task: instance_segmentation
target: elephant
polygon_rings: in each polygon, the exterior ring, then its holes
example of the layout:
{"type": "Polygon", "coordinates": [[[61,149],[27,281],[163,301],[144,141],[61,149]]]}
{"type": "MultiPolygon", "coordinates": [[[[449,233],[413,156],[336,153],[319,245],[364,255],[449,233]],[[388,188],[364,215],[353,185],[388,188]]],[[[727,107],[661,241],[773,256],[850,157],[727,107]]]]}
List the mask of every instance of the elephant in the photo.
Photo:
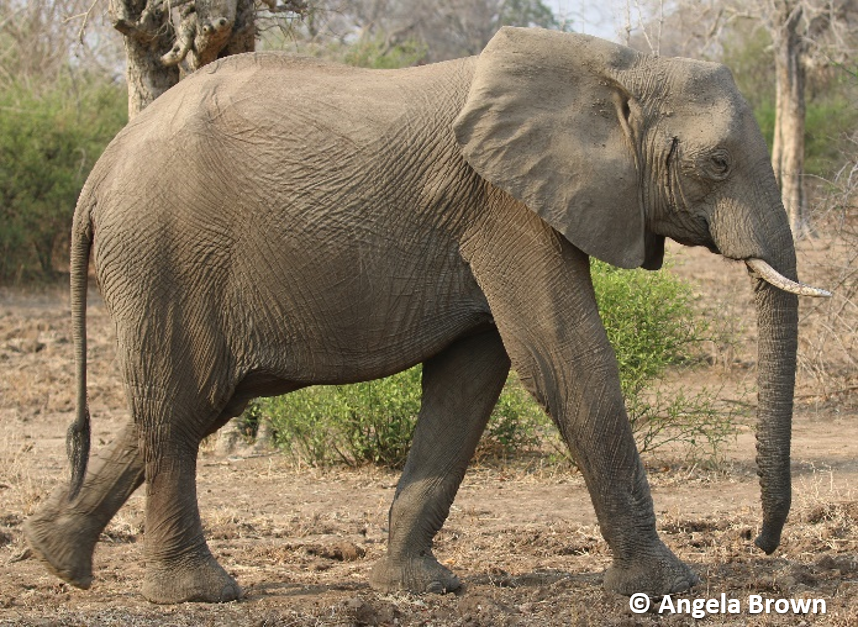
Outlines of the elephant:
{"type": "Polygon", "coordinates": [[[84,186],[73,218],[70,280],[78,410],[66,438],[72,473],[29,518],[24,529],[32,550],[54,574],[80,589],[91,586],[94,543],[113,515],[139,485],[146,485],[143,595],[155,603],[237,600],[242,594],[236,582],[215,560],[204,538],[194,482],[199,444],[257,397],[285,394],[310,385],[350,383],[384,377],[422,362],[422,402],[410,452],[390,509],[387,550],[371,571],[371,585],[381,591],[446,592],[459,589],[460,579],[436,559],[431,550],[511,367],[557,425],[583,475],[612,559],[603,586],[616,593],[661,595],[689,590],[700,578],[659,539],[650,491],[624,406],[617,363],[600,319],[590,275],[591,256],[622,268],[660,269],[667,237],[748,264],[759,324],[758,462],[764,515],[756,545],[769,554],[777,548],[790,505],[790,438],[796,360],[798,295],[827,294],[798,281],[794,245],[763,136],[728,70],[721,64],[650,56],[594,37],[539,29],[502,28],[479,56],[402,70],[364,70],[273,52],[227,56],[191,75],[130,121],[106,149],[84,186]],[[90,256],[106,308],[116,325],[118,361],[130,409],[129,425],[89,463],[90,424],[86,390],[86,293],[90,256]]]}

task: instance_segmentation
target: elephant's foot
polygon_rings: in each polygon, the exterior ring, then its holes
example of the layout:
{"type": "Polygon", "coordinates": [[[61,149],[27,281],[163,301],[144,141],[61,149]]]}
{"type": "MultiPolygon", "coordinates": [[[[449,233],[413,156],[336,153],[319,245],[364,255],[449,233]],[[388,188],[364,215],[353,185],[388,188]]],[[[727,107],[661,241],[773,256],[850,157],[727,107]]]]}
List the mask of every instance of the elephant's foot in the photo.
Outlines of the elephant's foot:
{"type": "Polygon", "coordinates": [[[186,602],[227,602],[239,599],[242,594],[237,583],[210,555],[202,560],[196,559],[191,565],[185,561],[177,561],[170,563],[155,563],[147,562],[143,588],[143,594],[151,602],[161,604],[170,604],[186,602]]]}
{"type": "Polygon", "coordinates": [[[427,593],[433,593],[442,594],[456,591],[461,585],[459,579],[448,569],[438,562],[430,552],[419,556],[397,557],[387,556],[376,564],[372,571],[370,582],[373,588],[383,592],[406,591],[418,594],[427,593]]]}
{"type": "Polygon", "coordinates": [[[645,593],[650,596],[660,596],[684,592],[700,582],[699,577],[684,563],[677,558],[660,540],[656,546],[639,554],[628,560],[616,561],[613,566],[606,571],[604,579],[605,588],[623,595],[632,595],[636,593],[645,593]]]}
{"type": "Polygon", "coordinates": [[[100,531],[97,526],[93,526],[87,516],[58,508],[57,494],[47,502],[23,526],[24,534],[34,555],[38,559],[56,576],[74,586],[83,589],[88,589],[92,582],[92,557],[100,531]]]}

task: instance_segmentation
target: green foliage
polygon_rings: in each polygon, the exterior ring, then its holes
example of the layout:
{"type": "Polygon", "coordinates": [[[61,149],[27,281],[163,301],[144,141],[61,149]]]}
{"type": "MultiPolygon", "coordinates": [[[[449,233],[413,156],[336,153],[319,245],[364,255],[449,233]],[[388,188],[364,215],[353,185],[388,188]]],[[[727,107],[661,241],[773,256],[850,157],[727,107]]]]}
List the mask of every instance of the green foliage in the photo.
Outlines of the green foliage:
{"type": "Polygon", "coordinates": [[[774,61],[770,36],[766,30],[757,28],[748,21],[741,21],[734,24],[724,40],[721,61],[731,70],[738,88],[753,107],[758,107],[773,100],[775,93],[775,82],[774,61]]]}
{"type": "MultiPolygon", "coordinates": [[[[345,386],[313,386],[284,396],[262,401],[260,410],[274,428],[276,443],[299,460],[314,465],[343,464],[349,466],[373,464],[399,468],[405,464],[420,406],[422,367],[416,367],[384,379],[345,386]]],[[[539,429],[548,428],[550,421],[512,374],[509,378],[489,421],[477,452],[477,458],[504,458],[538,444],[539,429]]]]}
{"type": "Polygon", "coordinates": [[[771,38],[766,30],[756,28],[747,21],[737,23],[728,34],[723,46],[722,62],[729,67],[733,74],[737,86],[752,107],[757,121],[770,149],[772,148],[775,120],[775,74],[771,38]]]}
{"type": "Polygon", "coordinates": [[[373,464],[401,467],[404,463],[419,410],[421,393],[420,381],[422,370],[417,367],[388,378],[346,386],[318,386],[305,389],[263,402],[263,413],[268,419],[275,432],[275,441],[298,459],[313,465],[344,464],[351,466],[373,464]]]}
{"type": "Polygon", "coordinates": [[[670,444],[678,444],[685,447],[685,457],[692,462],[717,466],[722,463],[724,447],[737,436],[734,406],[724,407],[716,403],[716,392],[706,389],[693,393],[683,388],[669,391],[658,382],[654,382],[651,390],[626,395],[626,403],[639,451],[643,453],[653,452],[670,444]]]}
{"type": "MultiPolygon", "coordinates": [[[[806,104],[805,133],[805,174],[813,176],[829,177],[843,166],[843,151],[844,133],[858,131],[858,110],[854,109],[846,92],[832,89],[817,96],[806,104]]],[[[771,150],[775,123],[775,106],[772,100],[767,99],[756,105],[754,111],[757,120],[771,150]]]]}
{"type": "Polygon", "coordinates": [[[552,422],[528,392],[524,389],[515,373],[511,372],[487,425],[476,454],[478,458],[506,458],[528,449],[539,446],[542,436],[553,428],[552,422]]]}
{"type": "Polygon", "coordinates": [[[364,0],[342,3],[332,12],[311,3],[303,20],[276,30],[263,28],[260,34],[263,47],[289,50],[361,67],[380,68],[398,68],[420,63],[431,63],[478,54],[494,34],[503,26],[538,27],[571,31],[571,20],[559,18],[553,14],[549,3],[538,0],[475,0],[447,3],[440,10],[436,3],[416,2],[383,2],[364,0]]]}
{"type": "Polygon", "coordinates": [[[63,82],[40,91],[23,84],[12,85],[0,94],[0,283],[30,281],[52,277],[55,272],[55,259],[68,239],[75,202],[88,173],[106,145],[125,122],[125,94],[121,87],[92,79],[80,79],[77,83],[63,82]]]}
{"type": "MultiPolygon", "coordinates": [[[[621,270],[593,261],[593,277],[602,316],[620,364],[622,388],[639,445],[644,452],[677,440],[712,457],[731,434],[730,418],[714,407],[710,393],[666,395],[657,383],[670,366],[687,360],[695,345],[708,335],[708,326],[695,318],[692,293],[689,287],[666,272],[631,271],[621,270]]],[[[313,387],[263,402],[261,412],[271,422],[278,443],[297,458],[312,465],[343,464],[354,466],[369,463],[401,468],[404,463],[419,410],[421,370],[419,366],[391,378],[348,386],[313,387]]],[[[490,419],[477,453],[478,457],[506,457],[539,445],[552,424],[512,373],[490,419]]]]}
{"type": "Polygon", "coordinates": [[[362,39],[347,48],[342,55],[343,62],[349,65],[366,68],[383,69],[395,69],[411,66],[419,62],[426,54],[426,47],[417,41],[411,40],[395,45],[388,44],[383,36],[378,36],[371,39],[362,39]]]}
{"type": "Polygon", "coordinates": [[[650,381],[663,375],[668,366],[679,363],[687,353],[689,346],[706,336],[706,323],[696,319],[693,309],[693,293],[688,285],[672,276],[666,271],[624,270],[591,259],[591,268],[598,307],[610,341],[616,352],[621,374],[622,389],[628,394],[641,390],[650,381]]]}
{"type": "MultiPolygon", "coordinates": [[[[388,378],[346,386],[316,386],[261,402],[261,412],[274,428],[276,443],[301,461],[318,466],[341,464],[349,466],[373,464],[399,468],[404,465],[420,408],[422,366],[418,366],[388,378]]],[[[549,427],[550,422],[526,391],[519,385],[516,377],[511,375],[489,421],[478,451],[478,457],[506,457],[523,448],[533,446],[538,442],[538,429],[549,427]]]]}
{"type": "Polygon", "coordinates": [[[817,176],[830,177],[843,166],[844,141],[850,133],[858,132],[858,111],[855,107],[856,100],[854,84],[838,84],[837,88],[830,88],[824,93],[808,101],[806,115],[805,160],[805,173],[817,176]],[[851,98],[848,89],[853,90],[851,98]]]}
{"type": "Polygon", "coordinates": [[[683,442],[694,456],[717,459],[725,442],[735,435],[731,412],[716,408],[714,393],[704,390],[692,395],[681,388],[668,394],[661,382],[669,367],[682,364],[693,357],[697,345],[711,337],[713,330],[695,311],[693,292],[688,284],[674,277],[667,271],[623,270],[592,260],[591,265],[600,313],[619,363],[621,383],[627,410],[640,452],[647,452],[672,442],[683,442]]]}
{"type": "Polygon", "coordinates": [[[237,427],[242,435],[249,440],[255,439],[258,433],[260,424],[263,418],[263,414],[262,401],[258,399],[253,399],[247,406],[242,414],[237,419],[237,427]]]}

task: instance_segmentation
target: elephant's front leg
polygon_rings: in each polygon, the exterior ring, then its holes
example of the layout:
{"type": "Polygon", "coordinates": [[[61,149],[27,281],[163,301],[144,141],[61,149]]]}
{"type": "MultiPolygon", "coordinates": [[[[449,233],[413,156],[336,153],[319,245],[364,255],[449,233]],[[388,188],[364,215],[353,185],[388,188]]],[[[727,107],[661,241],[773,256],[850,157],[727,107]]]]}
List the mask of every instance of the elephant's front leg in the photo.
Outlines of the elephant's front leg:
{"type": "Polygon", "coordinates": [[[205,541],[197,503],[196,482],[196,464],[199,439],[189,437],[185,439],[177,438],[173,427],[158,427],[147,432],[145,453],[146,465],[146,525],[144,546],[146,566],[143,590],[145,597],[154,603],[176,603],[189,601],[220,602],[234,600],[240,597],[240,590],[237,584],[215,560],[205,541]]]}
{"type": "Polygon", "coordinates": [[[600,325],[594,337],[581,343],[585,350],[575,351],[572,381],[566,384],[565,378],[549,368],[533,377],[533,381],[541,399],[548,403],[565,439],[583,474],[596,511],[601,531],[612,550],[614,562],[605,574],[604,584],[607,589],[626,595],[642,592],[655,596],[682,592],[699,582],[697,575],[667,548],[658,536],[651,494],[624,405],[615,355],[600,325]],[[567,398],[563,399],[564,384],[568,385],[567,398]]]}
{"type": "Polygon", "coordinates": [[[476,236],[468,257],[477,280],[483,288],[516,373],[558,425],[586,481],[603,535],[613,551],[614,564],[605,577],[605,586],[624,595],[642,591],[656,596],[685,590],[698,581],[696,575],[670,552],[657,535],[650,491],[625,410],[616,359],[600,320],[589,271],[589,258],[533,216],[527,229],[519,229],[516,235],[489,227],[484,236],[476,236]]]}
{"type": "Polygon", "coordinates": [[[418,593],[427,592],[444,593],[457,589],[460,583],[454,574],[436,560],[432,552],[433,538],[445,521],[468,464],[500,393],[509,370],[509,361],[497,331],[493,331],[461,340],[424,364],[422,404],[415,431],[413,444],[390,511],[388,554],[373,568],[372,586],[385,591],[406,590],[418,593]]]}

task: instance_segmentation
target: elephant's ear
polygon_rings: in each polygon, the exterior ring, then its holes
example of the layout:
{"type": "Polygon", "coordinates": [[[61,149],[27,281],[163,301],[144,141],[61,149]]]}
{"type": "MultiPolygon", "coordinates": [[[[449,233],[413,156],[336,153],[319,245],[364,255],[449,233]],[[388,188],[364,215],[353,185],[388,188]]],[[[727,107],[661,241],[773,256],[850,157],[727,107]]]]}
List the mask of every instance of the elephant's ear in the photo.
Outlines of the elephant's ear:
{"type": "Polygon", "coordinates": [[[624,268],[660,265],[657,248],[645,240],[645,225],[635,141],[638,105],[632,93],[616,78],[634,72],[642,57],[628,48],[587,36],[536,29],[503,28],[494,36],[478,59],[468,98],[453,127],[466,161],[485,179],[517,198],[587,254],[624,268]]]}

